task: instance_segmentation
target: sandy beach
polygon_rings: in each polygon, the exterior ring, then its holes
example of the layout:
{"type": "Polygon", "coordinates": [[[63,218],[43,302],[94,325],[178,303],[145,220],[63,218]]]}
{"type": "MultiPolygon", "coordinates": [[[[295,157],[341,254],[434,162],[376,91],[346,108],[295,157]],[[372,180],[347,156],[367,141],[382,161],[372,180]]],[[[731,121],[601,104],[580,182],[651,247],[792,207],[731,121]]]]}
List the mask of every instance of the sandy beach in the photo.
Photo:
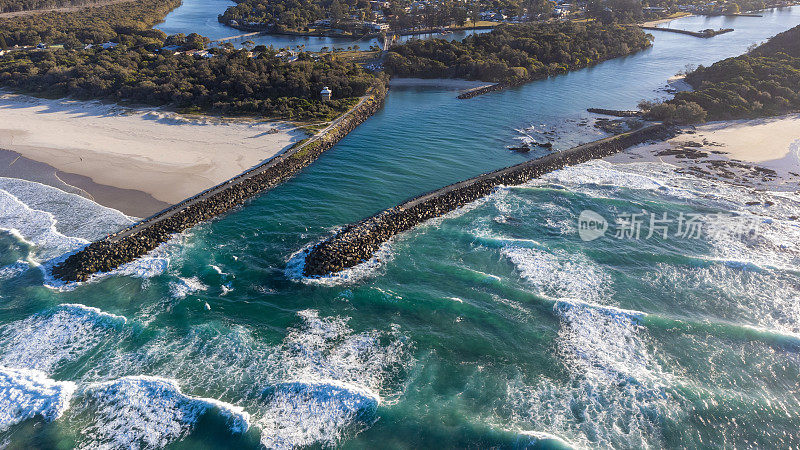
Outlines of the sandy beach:
{"type": "Polygon", "coordinates": [[[682,133],[668,141],[634,147],[620,154],[607,158],[611,162],[626,162],[646,160],[659,160],[673,164],[695,175],[710,176],[765,189],[797,191],[800,185],[800,113],[782,116],[757,119],[713,122],[690,128],[684,129],[682,133]]]}
{"type": "Polygon", "coordinates": [[[667,23],[677,19],[682,18],[690,17],[694,14],[686,13],[680,16],[661,19],[654,20],[645,22],[638,24],[641,26],[650,27],[654,27],[660,24],[667,23]]]}
{"type": "Polygon", "coordinates": [[[8,150],[24,157],[21,161],[8,152],[0,163],[0,175],[31,179],[46,179],[48,184],[63,188],[59,183],[70,185],[98,202],[137,217],[145,216],[228,179],[272,157],[307,135],[289,124],[213,118],[190,118],[156,109],[133,109],[111,104],[65,100],[48,100],[7,93],[0,95],[0,149],[8,150]]]}

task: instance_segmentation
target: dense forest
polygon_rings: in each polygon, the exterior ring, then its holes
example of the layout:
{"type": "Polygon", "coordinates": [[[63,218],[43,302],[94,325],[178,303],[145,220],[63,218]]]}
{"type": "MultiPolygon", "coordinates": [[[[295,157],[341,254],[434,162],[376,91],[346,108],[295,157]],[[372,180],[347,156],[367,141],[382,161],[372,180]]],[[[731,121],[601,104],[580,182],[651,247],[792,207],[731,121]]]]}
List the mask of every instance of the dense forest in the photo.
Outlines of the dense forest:
{"type": "Polygon", "coordinates": [[[116,40],[121,36],[135,35],[136,39],[163,39],[164,34],[150,28],[161,21],[169,11],[180,5],[181,0],[138,0],[134,1],[83,9],[69,12],[52,12],[0,19],[0,42],[10,46],[16,45],[63,44],[69,48],[77,48],[87,43],[100,43],[116,40]]]}
{"type": "Polygon", "coordinates": [[[233,115],[256,115],[294,120],[330,119],[345,111],[355,98],[362,95],[372,86],[382,87],[382,80],[368,73],[358,66],[327,57],[314,60],[307,54],[301,54],[301,60],[291,63],[281,60],[268,51],[252,58],[246,50],[227,50],[212,58],[198,58],[182,54],[152,53],[143,47],[131,48],[121,45],[109,50],[97,49],[74,51],[63,50],[49,51],[13,52],[0,60],[0,84],[39,95],[58,97],[69,96],[80,99],[103,99],[141,103],[233,115]],[[335,99],[330,102],[320,102],[319,93],[323,86],[332,87],[335,99]]]}
{"type": "Polygon", "coordinates": [[[700,67],[687,75],[686,81],[694,87],[694,91],[678,93],[673,100],[655,105],[645,105],[653,118],[676,122],[696,122],[704,120],[722,120],[779,115],[800,110],[800,25],[772,38],[767,42],[743,55],[719,61],[708,67],[700,67]]]}
{"type": "Polygon", "coordinates": [[[470,36],[460,42],[436,39],[428,40],[414,40],[391,49],[385,61],[385,70],[392,75],[406,77],[445,78],[461,78],[514,84],[561,73],[595,64],[604,60],[629,54],[651,46],[650,37],[637,28],[595,23],[579,24],[571,22],[555,22],[536,24],[503,25],[488,33],[470,36]]]}
{"type": "Polygon", "coordinates": [[[79,6],[88,5],[102,0],[0,0],[0,13],[10,12],[27,11],[32,10],[57,8],[71,6],[79,6]]]}

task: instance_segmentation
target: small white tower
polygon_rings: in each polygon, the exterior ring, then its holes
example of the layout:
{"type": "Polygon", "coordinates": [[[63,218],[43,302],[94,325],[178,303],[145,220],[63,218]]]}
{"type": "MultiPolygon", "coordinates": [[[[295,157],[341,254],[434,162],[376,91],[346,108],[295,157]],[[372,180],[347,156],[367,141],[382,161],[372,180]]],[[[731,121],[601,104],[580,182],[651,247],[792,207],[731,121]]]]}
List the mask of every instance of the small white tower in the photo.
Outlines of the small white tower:
{"type": "Polygon", "coordinates": [[[320,93],[321,97],[323,101],[330,101],[332,98],[332,91],[326,85],[320,93]]]}

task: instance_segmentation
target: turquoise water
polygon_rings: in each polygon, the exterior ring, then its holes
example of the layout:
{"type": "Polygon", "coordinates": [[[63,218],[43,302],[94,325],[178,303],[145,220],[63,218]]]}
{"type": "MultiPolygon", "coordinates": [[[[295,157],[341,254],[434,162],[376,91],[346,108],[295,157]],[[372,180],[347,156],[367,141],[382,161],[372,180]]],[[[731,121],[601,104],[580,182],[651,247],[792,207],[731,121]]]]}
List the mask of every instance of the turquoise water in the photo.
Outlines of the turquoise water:
{"type": "MultiPolygon", "coordinates": [[[[335,278],[308,281],[298,276],[301,252],[339,227],[441,185],[530,158],[504,149],[519,138],[552,139],[558,149],[603,136],[591,126],[590,106],[632,108],[639,99],[661,96],[667,79],[688,64],[706,64],[738,53],[778,32],[800,24],[800,8],[732,20],[737,31],[707,40],[659,32],[653,49],[595,67],[467,101],[458,101],[451,89],[393,88],[383,109],[297,177],[226,216],[183,234],[141,261],[82,285],[57,286],[45,275],[48,261],[129,221],[119,213],[39,184],[0,178],[0,227],[11,231],[0,235],[0,433],[10,447],[170,446],[178,448],[329,446],[399,448],[438,447],[736,447],[787,448],[800,446],[800,402],[797,385],[800,368],[800,227],[787,217],[800,214],[798,194],[758,191],[680,174],[664,163],[642,162],[627,165],[593,162],[560,171],[524,186],[500,189],[481,202],[399,236],[382,251],[379,259],[335,278]],[[737,213],[757,222],[757,234],[740,237],[721,234],[694,239],[614,239],[611,235],[586,243],[577,236],[577,216],[588,208],[610,220],[621,213],[737,213]],[[772,206],[745,206],[755,200],[773,202],[772,206]]],[[[720,26],[729,19],[715,18],[704,28],[720,26]]]]}

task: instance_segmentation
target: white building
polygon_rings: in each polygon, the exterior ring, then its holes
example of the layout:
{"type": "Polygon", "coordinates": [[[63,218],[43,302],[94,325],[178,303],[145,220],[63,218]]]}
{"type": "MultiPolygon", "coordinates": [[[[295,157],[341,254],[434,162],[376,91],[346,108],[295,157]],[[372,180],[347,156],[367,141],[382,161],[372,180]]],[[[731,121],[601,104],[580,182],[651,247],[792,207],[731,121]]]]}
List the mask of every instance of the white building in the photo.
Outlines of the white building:
{"type": "Polygon", "coordinates": [[[332,90],[329,89],[326,85],[320,93],[321,97],[323,101],[330,101],[332,98],[332,90]]]}

